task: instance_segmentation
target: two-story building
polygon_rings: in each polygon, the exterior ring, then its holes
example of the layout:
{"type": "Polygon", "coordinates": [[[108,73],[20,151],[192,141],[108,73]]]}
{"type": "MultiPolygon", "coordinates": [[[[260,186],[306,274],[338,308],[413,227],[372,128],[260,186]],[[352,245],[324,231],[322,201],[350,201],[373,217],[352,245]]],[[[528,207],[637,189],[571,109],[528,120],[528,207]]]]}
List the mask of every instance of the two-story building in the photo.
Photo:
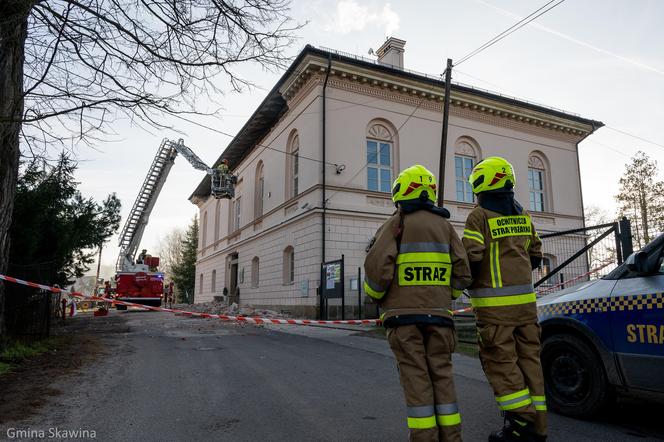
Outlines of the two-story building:
{"type": "MultiPolygon", "coordinates": [[[[409,71],[403,68],[404,41],[390,37],[377,52],[378,61],[311,46],[303,50],[217,160],[227,159],[238,178],[234,200],[216,200],[210,196],[209,177],[203,180],[189,199],[200,208],[200,240],[196,270],[196,302],[209,301],[227,288],[233,302],[285,311],[297,316],[316,317],[322,262],[337,259],[344,254],[347,304],[357,304],[358,292],[351,292],[351,284],[364,260],[366,247],[378,227],[394,210],[390,192],[392,182],[400,170],[417,162],[438,173],[445,83],[439,78],[409,71]]],[[[516,197],[532,212],[534,222],[541,232],[583,227],[583,207],[577,144],[603,124],[597,121],[454,82],[450,96],[450,112],[445,174],[443,182],[444,204],[451,212],[451,222],[461,231],[475,200],[466,179],[475,163],[486,156],[499,155],[511,160],[517,174],[516,197]]],[[[553,266],[560,257],[550,255],[546,264],[553,266]]]]}

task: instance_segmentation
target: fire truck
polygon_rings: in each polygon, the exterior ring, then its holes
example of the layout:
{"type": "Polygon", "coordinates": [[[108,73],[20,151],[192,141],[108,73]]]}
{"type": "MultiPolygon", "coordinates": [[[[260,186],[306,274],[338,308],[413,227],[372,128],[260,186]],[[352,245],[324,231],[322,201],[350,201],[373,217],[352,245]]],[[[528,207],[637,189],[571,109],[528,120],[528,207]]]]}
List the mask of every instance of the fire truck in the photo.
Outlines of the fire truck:
{"type": "MultiPolygon", "coordinates": [[[[115,291],[115,299],[151,306],[161,306],[164,294],[164,274],[158,270],[159,258],[154,256],[136,255],[150,215],[177,155],[181,154],[194,168],[211,175],[211,193],[216,199],[225,198],[229,199],[234,197],[234,187],[238,179],[231,174],[227,167],[209,168],[180,138],[177,142],[164,138],[157,152],[121,232],[119,238],[120,253],[116,262],[115,291]]],[[[116,305],[117,310],[125,310],[126,306],[116,305]]]]}

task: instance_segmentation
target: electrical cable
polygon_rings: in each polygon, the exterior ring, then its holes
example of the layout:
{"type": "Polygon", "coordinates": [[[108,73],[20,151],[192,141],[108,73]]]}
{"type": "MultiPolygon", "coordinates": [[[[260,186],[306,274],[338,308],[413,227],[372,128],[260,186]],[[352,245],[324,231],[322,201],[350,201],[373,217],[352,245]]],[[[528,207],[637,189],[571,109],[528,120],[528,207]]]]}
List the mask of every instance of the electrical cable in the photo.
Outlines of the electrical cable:
{"type": "MultiPolygon", "coordinates": [[[[625,131],[608,125],[603,126],[608,129],[644,142],[664,149],[664,144],[656,142],[634,134],[625,131]]],[[[489,82],[483,79],[461,71],[457,69],[455,71],[462,74],[479,81],[493,86],[501,90],[505,90],[503,87],[497,84],[489,82]]],[[[593,140],[588,139],[587,142],[591,142],[605,147],[619,154],[628,157],[630,156],[628,155],[618,149],[603,143],[593,140]]]]}
{"type": "Polygon", "coordinates": [[[661,148],[664,148],[664,144],[661,144],[647,139],[627,132],[616,128],[611,126],[605,125],[605,127],[609,129],[622,134],[639,140],[661,148]]]}
{"type": "MultiPolygon", "coordinates": [[[[180,115],[176,114],[171,114],[174,116],[190,123],[207,129],[218,133],[231,138],[235,138],[235,136],[223,131],[189,119],[180,115]]],[[[294,155],[290,152],[287,152],[282,150],[271,147],[268,145],[256,144],[257,147],[263,147],[267,149],[282,153],[286,155],[294,155]]],[[[313,161],[319,163],[323,163],[323,161],[317,159],[304,156],[298,154],[298,158],[313,161]]],[[[329,165],[338,166],[336,163],[324,162],[329,165]]]]}
{"type": "Polygon", "coordinates": [[[524,26],[548,12],[564,2],[566,0],[560,0],[552,6],[548,6],[558,0],[551,0],[545,4],[507,29],[492,38],[474,50],[463,56],[454,66],[457,66],[485,50],[520,29],[524,26]]]}
{"type": "MultiPolygon", "coordinates": [[[[398,127],[395,133],[390,135],[389,142],[393,142],[394,136],[400,133],[401,130],[419,108],[424,101],[425,97],[421,97],[420,101],[412,112],[408,116],[404,122],[398,127]]],[[[341,187],[347,187],[349,183],[353,181],[363,170],[369,166],[369,163],[367,162],[348,180],[341,187]]],[[[327,199],[328,202],[332,200],[333,197],[339,193],[339,191],[336,191],[330,195],[327,199]]]]}

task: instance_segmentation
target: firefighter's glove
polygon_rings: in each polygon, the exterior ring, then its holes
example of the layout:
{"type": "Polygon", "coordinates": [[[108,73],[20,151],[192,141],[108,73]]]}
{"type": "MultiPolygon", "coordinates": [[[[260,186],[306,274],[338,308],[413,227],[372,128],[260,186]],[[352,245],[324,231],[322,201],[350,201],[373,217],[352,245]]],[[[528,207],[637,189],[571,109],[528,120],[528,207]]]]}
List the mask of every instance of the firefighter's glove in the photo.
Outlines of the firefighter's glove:
{"type": "Polygon", "coordinates": [[[531,255],[530,257],[531,267],[533,270],[539,268],[541,264],[542,260],[542,257],[540,256],[533,256],[531,255]]]}
{"type": "Polygon", "coordinates": [[[482,262],[480,261],[470,261],[471,275],[473,279],[477,279],[480,273],[481,269],[482,262]]]}

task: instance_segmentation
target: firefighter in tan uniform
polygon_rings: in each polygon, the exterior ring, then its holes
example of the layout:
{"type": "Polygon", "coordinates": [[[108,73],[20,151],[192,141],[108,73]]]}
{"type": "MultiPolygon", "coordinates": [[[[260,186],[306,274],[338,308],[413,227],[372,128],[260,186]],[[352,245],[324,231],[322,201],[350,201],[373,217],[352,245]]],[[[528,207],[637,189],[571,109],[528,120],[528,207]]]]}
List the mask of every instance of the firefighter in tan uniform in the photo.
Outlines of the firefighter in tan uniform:
{"type": "Polygon", "coordinates": [[[455,349],[456,342],[453,322],[450,313],[451,300],[459,296],[471,281],[470,269],[463,244],[447,219],[450,215],[447,209],[436,207],[436,178],[424,166],[416,165],[404,170],[394,182],[392,192],[397,212],[380,227],[366,258],[364,288],[366,293],[377,301],[381,307],[383,324],[387,330],[389,344],[396,358],[407,405],[408,424],[411,441],[461,441],[461,422],[452,375],[451,355],[455,349]]]}
{"type": "Polygon", "coordinates": [[[541,243],[529,215],[514,198],[513,188],[516,182],[511,164],[501,157],[489,157],[480,162],[473,168],[469,181],[478,199],[478,206],[468,215],[462,240],[470,261],[473,279],[469,292],[477,321],[480,356],[484,371],[493,389],[498,406],[505,416],[505,425],[503,429],[490,435],[488,441],[544,441],[546,437],[546,408],[543,377],[540,361],[540,328],[538,324],[535,293],[532,281],[532,270],[540,265],[542,257],[541,243]]]}

